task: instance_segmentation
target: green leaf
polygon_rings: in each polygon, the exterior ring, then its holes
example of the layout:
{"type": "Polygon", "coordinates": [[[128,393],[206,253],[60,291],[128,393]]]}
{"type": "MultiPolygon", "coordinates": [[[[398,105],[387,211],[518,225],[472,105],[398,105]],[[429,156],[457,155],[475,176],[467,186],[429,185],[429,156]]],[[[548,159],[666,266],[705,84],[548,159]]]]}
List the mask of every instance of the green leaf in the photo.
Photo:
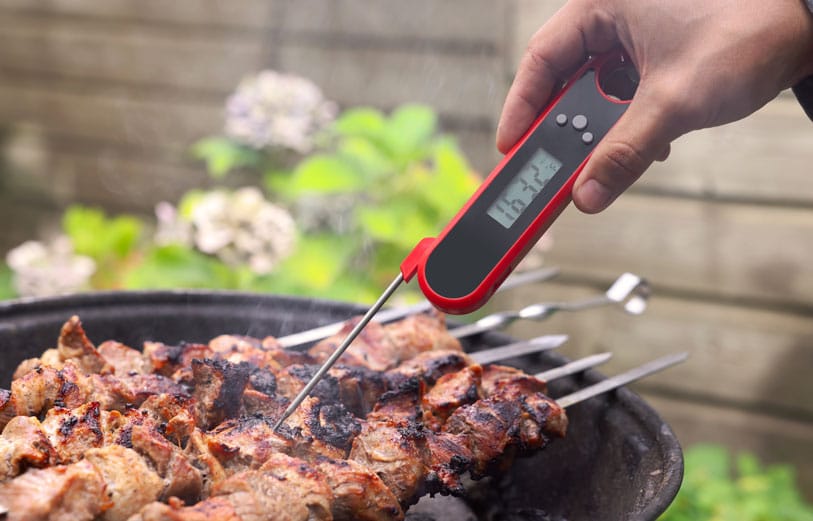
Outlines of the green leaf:
{"type": "Polygon", "coordinates": [[[218,260],[180,245],[168,245],[156,247],[149,251],[140,265],[127,274],[124,281],[125,288],[132,289],[200,288],[223,289],[228,289],[236,286],[236,276],[230,268],[218,260]]]}
{"type": "Polygon", "coordinates": [[[384,115],[378,110],[373,108],[362,107],[349,109],[343,112],[340,116],[333,124],[334,131],[343,136],[348,137],[362,137],[374,140],[379,138],[385,130],[386,122],[384,115]]]}
{"type": "Polygon", "coordinates": [[[437,124],[437,117],[433,110],[428,106],[416,104],[407,104],[399,107],[392,113],[386,128],[387,145],[396,157],[403,163],[418,159],[426,153],[427,146],[435,131],[437,124]]]}
{"type": "Polygon", "coordinates": [[[337,153],[344,161],[353,166],[355,170],[363,174],[365,179],[372,179],[389,177],[394,176],[399,174],[397,165],[382,150],[369,140],[361,137],[348,137],[341,142],[338,147],[337,153]]]}
{"type": "Polygon", "coordinates": [[[71,240],[76,253],[88,256],[98,261],[104,261],[110,258],[123,258],[130,254],[135,248],[143,230],[143,223],[136,217],[123,215],[108,219],[102,210],[75,205],[68,208],[63,217],[63,228],[71,240]]]}
{"type": "Polygon", "coordinates": [[[239,168],[259,166],[262,162],[263,156],[259,151],[237,143],[225,137],[210,137],[199,140],[192,147],[193,156],[206,162],[207,170],[212,177],[219,179],[223,178],[231,171],[239,168]]]}
{"type": "Polygon", "coordinates": [[[13,283],[13,272],[7,265],[3,264],[0,267],[0,300],[12,299],[17,296],[13,283]]]}
{"type": "Polygon", "coordinates": [[[422,198],[438,212],[438,220],[444,222],[452,218],[462,205],[476,190],[480,181],[470,168],[465,158],[455,143],[449,139],[443,139],[436,143],[433,151],[434,171],[428,172],[425,179],[417,185],[416,189],[422,198]]]}
{"type": "Polygon", "coordinates": [[[348,264],[352,255],[357,250],[357,244],[346,237],[325,234],[321,235],[308,235],[300,237],[296,251],[282,263],[269,279],[269,284],[274,284],[279,287],[300,288],[311,288],[318,291],[328,291],[341,277],[345,276],[348,264]]]}
{"type": "Polygon", "coordinates": [[[391,243],[406,249],[412,248],[421,238],[435,235],[438,231],[439,223],[426,214],[414,201],[395,199],[385,205],[377,206],[359,206],[356,210],[356,219],[366,234],[376,240],[391,243]]]}
{"type": "Polygon", "coordinates": [[[290,177],[276,176],[265,178],[271,190],[291,200],[304,195],[326,195],[359,192],[364,190],[368,186],[364,175],[341,158],[333,155],[319,154],[310,157],[299,164],[290,177]]]}

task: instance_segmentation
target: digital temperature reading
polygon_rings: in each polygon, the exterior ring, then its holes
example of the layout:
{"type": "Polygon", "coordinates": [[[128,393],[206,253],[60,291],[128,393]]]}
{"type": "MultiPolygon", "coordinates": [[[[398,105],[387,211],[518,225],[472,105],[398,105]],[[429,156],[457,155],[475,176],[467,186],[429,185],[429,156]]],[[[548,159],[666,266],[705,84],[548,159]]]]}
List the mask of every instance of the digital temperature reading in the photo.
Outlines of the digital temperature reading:
{"type": "Polygon", "coordinates": [[[562,162],[540,147],[522,168],[513,180],[508,184],[499,197],[487,210],[487,214],[500,224],[507,229],[511,227],[562,166],[562,162]]]}

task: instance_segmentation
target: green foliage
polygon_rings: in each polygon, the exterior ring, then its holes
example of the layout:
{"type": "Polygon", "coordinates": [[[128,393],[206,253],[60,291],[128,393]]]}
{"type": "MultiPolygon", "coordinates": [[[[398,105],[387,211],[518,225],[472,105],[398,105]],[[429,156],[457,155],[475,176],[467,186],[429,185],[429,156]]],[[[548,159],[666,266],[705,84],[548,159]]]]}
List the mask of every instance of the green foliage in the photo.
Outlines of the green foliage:
{"type": "Polygon", "coordinates": [[[249,167],[258,167],[262,162],[263,158],[261,153],[249,147],[242,145],[224,137],[207,137],[194,144],[192,148],[192,153],[195,158],[205,161],[208,172],[213,178],[220,179],[224,177],[232,170],[249,167]]]}
{"type": "Polygon", "coordinates": [[[710,445],[696,445],[685,452],[685,474],[681,489],[674,502],[659,521],[813,521],[813,509],[804,503],[798,492],[792,467],[784,465],[762,467],[754,456],[749,454],[739,455],[734,461],[725,447],[710,445]]]}
{"type": "MultiPolygon", "coordinates": [[[[290,277],[306,285],[297,290],[319,289],[321,296],[335,296],[334,291],[346,292],[339,281],[356,279],[352,287],[359,291],[364,287],[370,301],[394,273],[402,259],[421,238],[438,234],[440,225],[448,220],[477,187],[477,179],[454,141],[437,133],[437,117],[430,108],[420,105],[405,105],[395,110],[389,117],[372,108],[347,109],[335,122],[331,130],[332,146],[318,154],[305,159],[289,173],[274,170],[266,174],[266,186],[269,191],[291,204],[304,197],[323,201],[323,206],[330,207],[332,197],[342,195],[353,199],[352,223],[342,237],[356,248],[350,259],[339,264],[352,269],[326,287],[319,281],[307,284],[307,277],[291,272],[290,277]]],[[[307,263],[296,263],[291,271],[304,270],[307,263]]],[[[358,293],[353,300],[361,300],[358,293]]]]}
{"type": "Polygon", "coordinates": [[[15,297],[16,293],[13,286],[12,271],[3,263],[0,267],[0,300],[10,299],[15,297]]]}
{"type": "Polygon", "coordinates": [[[127,273],[124,279],[124,287],[131,289],[151,288],[156,289],[189,288],[234,289],[239,286],[240,276],[239,272],[231,269],[218,260],[184,246],[180,245],[155,246],[146,252],[141,262],[127,273]]]}
{"type": "Polygon", "coordinates": [[[145,226],[138,218],[126,215],[108,218],[102,210],[77,205],[73,205],[64,213],[62,225],[65,232],[71,240],[75,253],[93,258],[97,265],[97,271],[93,281],[94,287],[102,289],[117,288],[121,286],[120,277],[138,246],[145,226]]]}

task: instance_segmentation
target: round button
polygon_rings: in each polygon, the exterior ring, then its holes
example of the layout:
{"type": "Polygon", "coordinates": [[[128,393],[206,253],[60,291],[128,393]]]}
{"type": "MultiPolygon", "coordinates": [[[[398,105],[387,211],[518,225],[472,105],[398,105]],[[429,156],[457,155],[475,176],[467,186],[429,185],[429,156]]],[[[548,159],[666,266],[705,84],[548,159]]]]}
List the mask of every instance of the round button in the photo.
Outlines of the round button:
{"type": "Polygon", "coordinates": [[[584,132],[581,137],[584,144],[590,144],[594,141],[594,137],[592,133],[590,132],[584,132]]]}
{"type": "Polygon", "coordinates": [[[565,126],[567,123],[568,119],[566,115],[564,114],[558,114],[555,119],[555,122],[560,126],[565,126]]]}
{"type": "Polygon", "coordinates": [[[575,115],[572,120],[572,124],[575,129],[580,131],[585,129],[588,124],[588,120],[586,116],[582,115],[575,115]]]}

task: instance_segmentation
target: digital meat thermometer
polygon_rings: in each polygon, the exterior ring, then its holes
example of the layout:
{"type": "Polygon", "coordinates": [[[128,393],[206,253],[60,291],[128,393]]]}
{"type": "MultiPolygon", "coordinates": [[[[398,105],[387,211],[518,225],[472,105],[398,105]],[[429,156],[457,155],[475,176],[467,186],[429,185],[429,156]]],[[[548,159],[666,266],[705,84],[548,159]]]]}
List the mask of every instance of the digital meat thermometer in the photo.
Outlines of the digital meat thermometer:
{"type": "Polygon", "coordinates": [[[620,51],[590,58],[557,94],[515,146],[509,151],[438,237],[422,239],[401,264],[399,274],[292,402],[276,425],[275,430],[293,412],[399,286],[417,276],[420,287],[426,298],[438,309],[451,314],[469,313],[483,306],[491,296],[569,203],[573,186],[595,147],[626,110],[637,86],[637,75],[628,58],[620,51]]]}

